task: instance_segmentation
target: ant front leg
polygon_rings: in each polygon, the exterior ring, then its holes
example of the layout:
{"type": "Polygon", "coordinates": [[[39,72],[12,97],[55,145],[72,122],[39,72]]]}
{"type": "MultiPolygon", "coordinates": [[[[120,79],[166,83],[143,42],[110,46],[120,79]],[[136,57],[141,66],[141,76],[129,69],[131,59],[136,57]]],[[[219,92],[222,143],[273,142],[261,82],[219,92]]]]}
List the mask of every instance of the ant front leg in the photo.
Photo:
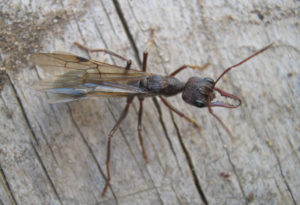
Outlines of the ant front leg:
{"type": "Polygon", "coordinates": [[[180,72],[187,68],[197,69],[199,70],[203,70],[210,65],[208,64],[210,63],[206,63],[206,64],[202,66],[192,65],[184,65],[177,69],[168,76],[174,76],[180,72]]]}
{"type": "Polygon", "coordinates": [[[74,42],[74,45],[81,49],[86,51],[87,52],[103,52],[107,54],[111,55],[127,62],[126,68],[125,68],[126,70],[130,69],[130,67],[132,63],[133,62],[129,59],[126,59],[126,58],[112,51],[105,49],[90,49],[87,47],[77,42],[74,42]]]}

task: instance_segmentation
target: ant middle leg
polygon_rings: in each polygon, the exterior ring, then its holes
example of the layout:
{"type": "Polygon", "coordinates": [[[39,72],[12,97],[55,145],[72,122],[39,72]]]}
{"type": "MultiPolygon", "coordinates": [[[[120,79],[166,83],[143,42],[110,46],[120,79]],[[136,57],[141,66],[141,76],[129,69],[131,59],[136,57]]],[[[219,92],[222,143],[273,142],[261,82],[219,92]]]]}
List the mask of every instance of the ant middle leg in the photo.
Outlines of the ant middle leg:
{"type": "Polygon", "coordinates": [[[77,42],[74,42],[74,45],[81,49],[86,51],[87,52],[101,52],[111,55],[120,59],[124,61],[126,61],[127,64],[125,69],[127,70],[131,68],[130,67],[132,63],[132,61],[131,60],[124,57],[112,51],[105,49],[90,49],[87,47],[77,42]]]}

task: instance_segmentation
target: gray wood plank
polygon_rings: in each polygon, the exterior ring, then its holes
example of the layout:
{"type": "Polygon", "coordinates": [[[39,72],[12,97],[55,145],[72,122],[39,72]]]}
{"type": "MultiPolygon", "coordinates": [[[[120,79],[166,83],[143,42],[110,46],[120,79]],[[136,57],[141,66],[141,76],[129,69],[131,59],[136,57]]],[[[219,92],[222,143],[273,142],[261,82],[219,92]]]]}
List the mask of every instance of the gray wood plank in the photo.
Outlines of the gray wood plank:
{"type": "MultiPolygon", "coordinates": [[[[0,162],[1,168],[0,196],[2,204],[204,204],[246,204],[252,201],[256,204],[296,204],[300,202],[299,167],[299,106],[300,101],[299,72],[299,25],[298,2],[286,1],[283,5],[279,0],[266,3],[203,1],[100,1],[91,0],[83,2],[73,1],[40,1],[1,3],[1,67],[6,67],[8,79],[1,92],[0,138],[1,142],[0,162]],[[203,127],[201,132],[192,125],[168,110],[162,103],[156,106],[151,98],[144,101],[143,135],[150,162],[146,164],[142,156],[136,131],[138,102],[134,103],[126,119],[112,141],[111,170],[112,178],[111,187],[104,198],[100,196],[105,183],[106,171],[105,167],[107,135],[119,116],[125,104],[126,99],[94,99],[62,104],[48,105],[47,100],[48,96],[31,88],[32,83],[47,75],[27,61],[28,55],[37,52],[67,51],[87,57],[86,53],[72,45],[75,40],[92,48],[107,48],[133,60],[134,67],[138,67],[144,49],[149,52],[148,71],[164,75],[185,64],[203,65],[209,61],[210,67],[203,71],[186,70],[179,74],[179,79],[186,80],[191,76],[209,77],[216,78],[227,67],[236,63],[273,41],[275,46],[226,75],[217,86],[240,97],[243,101],[241,107],[232,110],[219,108],[214,109],[235,136],[233,142],[225,131],[209,113],[207,109],[198,109],[184,103],[180,96],[167,98],[176,107],[199,123],[203,127]],[[154,32],[154,42],[149,46],[152,28],[154,32]],[[229,178],[221,177],[222,173],[228,174],[229,178]]],[[[94,59],[124,66],[123,62],[101,54],[91,54],[94,59]]]]}

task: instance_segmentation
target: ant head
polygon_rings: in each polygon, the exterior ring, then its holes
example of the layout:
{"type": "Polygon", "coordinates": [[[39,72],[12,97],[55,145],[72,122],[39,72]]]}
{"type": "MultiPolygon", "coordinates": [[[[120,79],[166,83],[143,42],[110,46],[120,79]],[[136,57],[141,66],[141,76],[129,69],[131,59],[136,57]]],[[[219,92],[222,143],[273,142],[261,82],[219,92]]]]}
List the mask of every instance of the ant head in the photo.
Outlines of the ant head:
{"type": "Polygon", "coordinates": [[[216,81],[215,81],[210,78],[206,78],[202,79],[197,77],[193,77],[188,80],[184,87],[182,97],[187,103],[197,107],[208,107],[209,112],[214,116],[226,131],[233,140],[233,137],[230,131],[218,116],[213,112],[212,107],[218,107],[235,108],[241,105],[241,101],[238,97],[224,91],[216,87],[215,87],[221,78],[233,68],[237,67],[242,64],[271,47],[274,44],[271,44],[253,54],[240,62],[228,68],[218,77],[216,81]],[[222,96],[238,101],[238,104],[234,104],[223,102],[218,101],[214,102],[213,101],[216,91],[222,96]]]}
{"type": "Polygon", "coordinates": [[[202,108],[208,106],[209,99],[213,100],[214,96],[215,98],[213,90],[214,82],[215,81],[210,78],[204,78],[204,79],[197,77],[191,77],[186,83],[182,93],[182,97],[185,102],[191,105],[202,108]]]}
{"type": "Polygon", "coordinates": [[[207,77],[202,79],[203,78],[195,77],[191,77],[185,85],[182,95],[183,100],[189,104],[190,104],[194,106],[202,108],[203,107],[219,107],[234,108],[238,107],[241,103],[241,100],[237,97],[220,89],[215,87],[216,83],[213,79],[207,77]],[[234,100],[239,102],[237,104],[233,104],[221,101],[212,102],[216,95],[216,91],[215,93],[216,90],[220,95],[234,100]]]}
{"type": "Polygon", "coordinates": [[[271,47],[274,44],[271,44],[253,54],[240,62],[228,68],[218,77],[216,81],[215,81],[210,78],[206,78],[202,79],[197,77],[193,77],[189,79],[184,88],[182,96],[185,102],[194,106],[199,107],[208,107],[210,113],[216,117],[212,112],[211,107],[218,107],[235,108],[241,105],[241,101],[238,97],[224,91],[216,87],[215,87],[221,78],[233,68],[237,67],[242,64],[271,47]],[[233,104],[219,101],[213,102],[213,100],[216,96],[214,91],[216,91],[222,96],[238,101],[238,104],[233,104]]]}

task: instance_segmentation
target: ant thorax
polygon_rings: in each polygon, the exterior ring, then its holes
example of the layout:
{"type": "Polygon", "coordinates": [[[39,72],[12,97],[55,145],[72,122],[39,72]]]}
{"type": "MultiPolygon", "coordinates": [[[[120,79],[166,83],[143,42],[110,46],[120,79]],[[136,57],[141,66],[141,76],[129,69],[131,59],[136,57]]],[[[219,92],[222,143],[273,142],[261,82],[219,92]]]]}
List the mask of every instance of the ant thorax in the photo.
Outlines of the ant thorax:
{"type": "Polygon", "coordinates": [[[150,76],[141,81],[140,86],[141,87],[156,95],[171,96],[175,95],[183,91],[185,84],[176,78],[171,76],[163,76],[157,75],[154,75],[150,76]]]}

